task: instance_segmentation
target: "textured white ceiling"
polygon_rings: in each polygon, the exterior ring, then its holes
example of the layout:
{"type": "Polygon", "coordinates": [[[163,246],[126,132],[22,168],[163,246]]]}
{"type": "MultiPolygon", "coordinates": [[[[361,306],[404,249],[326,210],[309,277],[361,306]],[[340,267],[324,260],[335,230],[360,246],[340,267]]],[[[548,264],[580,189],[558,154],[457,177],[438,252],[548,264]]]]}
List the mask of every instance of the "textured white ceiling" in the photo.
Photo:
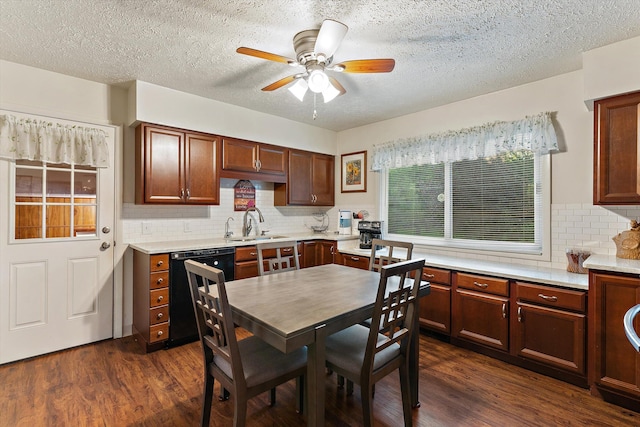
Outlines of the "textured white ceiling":
{"type": "Polygon", "coordinates": [[[640,0],[367,0],[268,0],[0,0],[0,59],[23,64],[108,84],[126,84],[136,79],[333,130],[343,130],[580,69],[582,52],[640,35],[640,0]],[[298,31],[316,28],[328,17],[345,23],[350,29],[334,57],[334,63],[352,59],[395,58],[397,67],[389,74],[335,74],[348,92],[326,105],[318,97],[318,119],[312,120],[313,97],[308,95],[302,104],[284,88],[271,92],[261,92],[261,88],[295,71],[288,65],[237,54],[235,48],[245,46],[294,58],[292,39],[298,31]]]}

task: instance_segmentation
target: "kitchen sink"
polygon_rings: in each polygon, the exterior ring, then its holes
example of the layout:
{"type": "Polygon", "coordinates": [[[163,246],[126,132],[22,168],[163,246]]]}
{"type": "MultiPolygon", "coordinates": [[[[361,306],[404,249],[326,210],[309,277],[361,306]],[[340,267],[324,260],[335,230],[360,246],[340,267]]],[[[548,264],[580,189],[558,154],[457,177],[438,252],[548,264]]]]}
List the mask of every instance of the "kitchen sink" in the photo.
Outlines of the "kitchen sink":
{"type": "Polygon", "coordinates": [[[278,239],[287,238],[287,236],[273,235],[271,236],[257,236],[235,237],[225,239],[228,241],[237,242],[257,241],[261,241],[278,239]]]}

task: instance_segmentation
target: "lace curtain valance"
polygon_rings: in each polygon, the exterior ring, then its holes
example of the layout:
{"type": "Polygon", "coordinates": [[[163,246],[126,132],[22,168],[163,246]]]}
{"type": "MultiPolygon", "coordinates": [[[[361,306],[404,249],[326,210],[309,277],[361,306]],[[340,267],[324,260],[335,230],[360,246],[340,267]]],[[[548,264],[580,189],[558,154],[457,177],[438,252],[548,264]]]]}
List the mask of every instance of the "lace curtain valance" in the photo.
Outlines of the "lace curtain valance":
{"type": "Polygon", "coordinates": [[[545,154],[558,149],[557,137],[553,126],[550,112],[545,112],[537,115],[510,122],[495,122],[464,129],[401,139],[384,143],[373,147],[372,160],[372,170],[377,171],[395,168],[427,164],[449,163],[458,161],[492,157],[502,153],[527,150],[540,154],[545,154]]]}
{"type": "Polygon", "coordinates": [[[0,115],[0,157],[14,160],[18,159],[81,165],[97,167],[109,167],[109,155],[105,132],[99,129],[72,125],[64,125],[43,120],[18,118],[11,115],[0,115]]]}

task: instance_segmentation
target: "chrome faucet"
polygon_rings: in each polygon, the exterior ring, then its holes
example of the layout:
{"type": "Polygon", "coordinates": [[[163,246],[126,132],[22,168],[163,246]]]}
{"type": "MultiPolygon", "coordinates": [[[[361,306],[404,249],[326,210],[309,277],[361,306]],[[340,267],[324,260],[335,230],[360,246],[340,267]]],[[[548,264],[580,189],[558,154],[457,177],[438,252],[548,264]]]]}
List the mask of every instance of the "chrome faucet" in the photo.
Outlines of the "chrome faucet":
{"type": "Polygon", "coordinates": [[[228,217],[228,218],[225,224],[225,231],[224,238],[226,239],[230,238],[233,234],[233,232],[229,230],[229,223],[230,219],[232,221],[235,219],[232,217],[228,217]]]}
{"type": "Polygon", "coordinates": [[[249,207],[245,212],[243,220],[242,236],[247,237],[251,231],[253,227],[251,223],[249,218],[249,222],[247,222],[248,217],[248,213],[251,211],[256,211],[259,215],[259,222],[264,222],[264,218],[260,210],[256,207],[249,207]]]}

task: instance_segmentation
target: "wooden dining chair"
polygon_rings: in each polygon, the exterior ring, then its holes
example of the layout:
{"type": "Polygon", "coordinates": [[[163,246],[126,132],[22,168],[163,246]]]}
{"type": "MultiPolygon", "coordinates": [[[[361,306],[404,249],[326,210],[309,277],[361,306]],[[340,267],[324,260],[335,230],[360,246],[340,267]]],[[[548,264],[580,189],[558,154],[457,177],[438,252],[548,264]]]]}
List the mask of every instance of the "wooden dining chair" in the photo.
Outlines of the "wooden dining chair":
{"type": "MultiPolygon", "coordinates": [[[[284,354],[254,335],[238,341],[235,334],[231,310],[227,297],[224,273],[220,270],[192,260],[186,260],[185,264],[204,357],[204,377],[203,406],[201,416],[201,426],[209,426],[209,421],[215,380],[219,381],[223,389],[232,392],[234,403],[234,426],[241,427],[245,425],[248,399],[266,391],[273,390],[271,404],[275,404],[275,387],[290,380],[303,378],[306,373],[306,347],[284,354]]],[[[303,381],[299,381],[297,407],[302,405],[303,381]]]]}
{"type": "Polygon", "coordinates": [[[381,267],[378,289],[371,325],[380,325],[378,329],[357,324],[331,335],[326,338],[326,363],[328,368],[352,382],[360,385],[363,411],[363,426],[373,426],[373,414],[372,409],[374,384],[384,377],[397,369],[399,371],[404,418],[404,425],[410,427],[412,423],[408,363],[411,339],[418,312],[418,293],[421,279],[414,280],[410,277],[420,278],[424,264],[424,259],[405,261],[381,267]]]}
{"type": "Polygon", "coordinates": [[[286,271],[299,269],[299,256],[296,241],[286,241],[282,242],[263,242],[256,245],[258,260],[258,268],[260,276],[286,271]],[[273,253],[275,253],[275,257],[272,257],[273,253]],[[265,270],[265,263],[267,268],[265,270]]]}
{"type": "Polygon", "coordinates": [[[409,242],[405,242],[380,239],[373,239],[369,264],[369,270],[374,271],[380,271],[381,266],[411,259],[413,248],[413,244],[409,242]],[[384,249],[386,247],[386,251],[380,251],[380,249],[384,249]]]}

